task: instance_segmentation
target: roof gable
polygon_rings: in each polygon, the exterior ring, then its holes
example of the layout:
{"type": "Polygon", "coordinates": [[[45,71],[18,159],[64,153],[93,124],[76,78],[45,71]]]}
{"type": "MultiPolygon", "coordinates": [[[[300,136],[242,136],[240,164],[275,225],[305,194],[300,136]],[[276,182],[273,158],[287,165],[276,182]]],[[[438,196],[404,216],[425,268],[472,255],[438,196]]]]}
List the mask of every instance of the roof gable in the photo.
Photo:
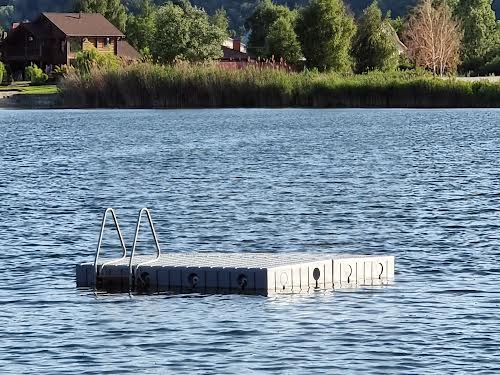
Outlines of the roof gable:
{"type": "Polygon", "coordinates": [[[141,57],[140,53],[125,40],[123,39],[118,41],[117,46],[117,55],[123,58],[130,60],[139,60],[141,57]]]}
{"type": "Polygon", "coordinates": [[[112,24],[102,15],[98,13],[55,13],[45,12],[41,14],[46,18],[65,34],[68,36],[89,37],[124,37],[124,34],[112,24]]]}
{"type": "Polygon", "coordinates": [[[12,41],[15,43],[18,38],[25,38],[26,32],[36,38],[46,33],[46,29],[43,25],[35,23],[29,22],[22,22],[17,25],[7,32],[6,38],[2,40],[2,44],[8,43],[12,41]]]}

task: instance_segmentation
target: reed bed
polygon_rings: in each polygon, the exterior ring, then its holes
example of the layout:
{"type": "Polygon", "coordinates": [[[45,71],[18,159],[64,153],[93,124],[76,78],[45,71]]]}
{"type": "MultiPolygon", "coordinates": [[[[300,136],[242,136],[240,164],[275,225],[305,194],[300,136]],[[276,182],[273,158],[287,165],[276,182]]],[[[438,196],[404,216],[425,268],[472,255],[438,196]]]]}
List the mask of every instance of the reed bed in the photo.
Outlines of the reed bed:
{"type": "Polygon", "coordinates": [[[412,71],[389,73],[374,72],[369,74],[344,76],[332,73],[304,72],[294,73],[271,69],[250,68],[237,70],[224,69],[215,65],[188,65],[164,66],[145,63],[109,70],[95,70],[84,76],[72,71],[59,86],[64,106],[86,108],[212,108],[235,107],[305,107],[328,108],[358,107],[431,108],[475,107],[500,107],[500,84],[487,82],[465,82],[454,79],[443,79],[412,71]]]}

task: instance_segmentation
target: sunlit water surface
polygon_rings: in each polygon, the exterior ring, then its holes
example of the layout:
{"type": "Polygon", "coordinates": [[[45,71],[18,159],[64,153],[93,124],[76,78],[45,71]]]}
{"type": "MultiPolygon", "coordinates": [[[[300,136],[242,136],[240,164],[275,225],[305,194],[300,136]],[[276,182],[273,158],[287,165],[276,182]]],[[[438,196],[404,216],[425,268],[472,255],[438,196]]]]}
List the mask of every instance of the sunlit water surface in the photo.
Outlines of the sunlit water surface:
{"type": "MultiPolygon", "coordinates": [[[[2,280],[0,287],[0,373],[5,374],[35,373],[98,374],[238,373],[418,373],[500,373],[500,110],[181,110],[177,111],[0,111],[0,258],[2,280]],[[137,211],[144,206],[151,207],[164,251],[291,252],[341,252],[396,255],[397,273],[394,286],[266,298],[254,296],[157,296],[99,295],[75,288],[74,265],[93,258],[103,208],[116,207],[127,244],[131,244],[137,211]]],[[[116,238],[108,232],[106,253],[119,254],[116,238]]],[[[145,240],[139,252],[153,251],[145,240]]]]}

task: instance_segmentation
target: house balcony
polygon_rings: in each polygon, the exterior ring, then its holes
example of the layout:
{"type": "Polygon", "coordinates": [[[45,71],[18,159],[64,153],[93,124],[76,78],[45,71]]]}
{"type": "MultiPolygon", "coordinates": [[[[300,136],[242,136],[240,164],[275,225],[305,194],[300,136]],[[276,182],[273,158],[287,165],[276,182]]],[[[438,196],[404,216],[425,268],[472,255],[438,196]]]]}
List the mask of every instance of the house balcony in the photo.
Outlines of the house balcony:
{"type": "Polygon", "coordinates": [[[32,48],[28,49],[4,49],[2,52],[2,56],[3,60],[8,61],[37,61],[42,59],[42,53],[41,48],[32,48]]]}
{"type": "Polygon", "coordinates": [[[46,48],[16,49],[8,49],[4,48],[2,51],[2,59],[7,63],[24,63],[35,62],[38,64],[47,64],[62,65],[67,63],[67,57],[65,52],[62,52],[57,48],[44,47],[46,48]]]}

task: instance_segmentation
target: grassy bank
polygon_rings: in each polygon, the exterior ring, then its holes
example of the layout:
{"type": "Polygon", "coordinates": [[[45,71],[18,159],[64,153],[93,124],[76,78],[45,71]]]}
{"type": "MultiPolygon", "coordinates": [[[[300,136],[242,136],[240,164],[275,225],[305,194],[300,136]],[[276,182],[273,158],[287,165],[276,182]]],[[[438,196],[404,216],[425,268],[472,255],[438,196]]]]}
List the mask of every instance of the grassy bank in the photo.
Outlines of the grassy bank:
{"type": "Polygon", "coordinates": [[[139,64],[116,70],[94,71],[86,78],[72,72],[59,86],[65,106],[112,108],[175,108],[259,107],[391,107],[414,108],[479,107],[500,107],[500,84],[485,82],[466,82],[453,79],[441,79],[412,72],[380,73],[352,76],[342,76],[331,73],[316,73],[312,72],[292,73],[266,69],[224,70],[215,66],[181,66],[171,67],[148,64],[139,64]]]}
{"type": "Polygon", "coordinates": [[[28,82],[21,83],[5,86],[0,86],[0,93],[5,92],[14,92],[20,94],[34,95],[35,94],[39,95],[44,94],[55,94],[59,91],[56,85],[30,86],[28,82]]]}

